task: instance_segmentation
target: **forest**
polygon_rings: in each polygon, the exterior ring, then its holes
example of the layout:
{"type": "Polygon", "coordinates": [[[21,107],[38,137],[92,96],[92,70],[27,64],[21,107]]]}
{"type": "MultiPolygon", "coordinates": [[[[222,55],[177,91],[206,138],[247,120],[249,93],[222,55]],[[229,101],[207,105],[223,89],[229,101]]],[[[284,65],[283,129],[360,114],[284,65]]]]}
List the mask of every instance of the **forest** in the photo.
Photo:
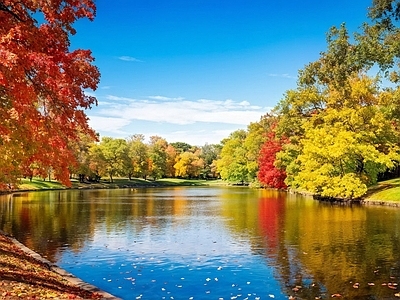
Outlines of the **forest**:
{"type": "Polygon", "coordinates": [[[324,197],[352,199],[363,196],[369,187],[383,177],[397,174],[400,160],[400,87],[399,59],[400,55],[400,0],[374,0],[368,11],[368,17],[358,32],[350,33],[344,24],[330,29],[327,34],[327,46],[318,59],[306,65],[299,73],[296,87],[288,91],[272,110],[243,130],[237,130],[217,145],[192,146],[183,142],[169,143],[161,137],[152,136],[147,143],[143,135],[135,134],[125,139],[106,137],[99,138],[89,126],[85,110],[97,104],[97,100],[84,91],[97,89],[100,73],[89,50],[69,50],[69,36],[74,33],[73,22],[80,18],[95,18],[95,1],[23,1],[19,2],[0,1],[0,149],[3,158],[0,162],[0,183],[3,188],[18,183],[19,178],[37,176],[46,177],[50,175],[68,186],[72,175],[78,175],[83,180],[108,177],[111,182],[115,176],[136,177],[155,180],[164,177],[205,178],[221,178],[228,181],[281,189],[288,188],[307,192],[324,197]],[[46,21],[39,24],[34,18],[40,11],[46,21]]]}

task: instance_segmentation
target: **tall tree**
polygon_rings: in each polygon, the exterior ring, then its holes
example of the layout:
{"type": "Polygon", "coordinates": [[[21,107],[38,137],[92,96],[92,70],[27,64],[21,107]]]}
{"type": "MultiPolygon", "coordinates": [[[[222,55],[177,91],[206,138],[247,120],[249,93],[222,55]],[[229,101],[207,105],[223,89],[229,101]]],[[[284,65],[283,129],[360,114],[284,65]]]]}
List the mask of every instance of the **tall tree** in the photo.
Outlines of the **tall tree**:
{"type": "Polygon", "coordinates": [[[105,172],[109,177],[111,182],[113,182],[113,177],[116,175],[124,175],[130,162],[128,152],[128,148],[126,140],[122,139],[117,139],[109,137],[103,137],[100,143],[95,147],[93,153],[97,156],[95,160],[99,161],[99,165],[103,168],[103,172],[105,172]]]}
{"type": "Polygon", "coordinates": [[[279,139],[277,138],[273,129],[271,128],[270,132],[266,135],[267,139],[262,146],[259,156],[258,160],[259,166],[258,179],[261,184],[272,188],[283,189],[288,187],[285,183],[286,176],[286,172],[282,168],[277,166],[276,159],[276,154],[282,150],[282,146],[287,143],[287,139],[283,138],[279,139]]]}
{"type": "Polygon", "coordinates": [[[230,136],[222,141],[223,146],[220,155],[220,157],[217,162],[217,169],[220,174],[222,179],[232,181],[238,181],[242,183],[249,180],[249,171],[248,171],[246,155],[247,153],[244,144],[247,134],[246,130],[237,130],[230,134],[230,136]]]}
{"type": "Polygon", "coordinates": [[[201,147],[201,152],[200,157],[203,159],[204,163],[204,169],[202,170],[203,178],[210,178],[208,177],[216,178],[217,176],[217,171],[215,165],[218,158],[220,154],[222,148],[222,144],[205,144],[205,145],[201,147]]]}
{"type": "Polygon", "coordinates": [[[177,176],[186,177],[190,178],[199,177],[201,173],[201,171],[204,167],[204,161],[200,156],[200,149],[196,149],[194,152],[188,151],[182,152],[184,153],[179,154],[176,164],[174,166],[176,173],[177,176]]]}
{"type": "Polygon", "coordinates": [[[89,50],[70,50],[69,34],[76,34],[72,24],[79,18],[93,19],[95,14],[95,5],[93,0],[74,1],[70,0],[54,1],[36,0],[38,1],[24,0],[20,1],[0,1],[0,150],[2,154],[2,161],[0,165],[0,182],[14,182],[22,172],[20,168],[36,162],[45,168],[53,168],[56,177],[64,183],[69,185],[69,165],[76,160],[73,151],[69,146],[69,141],[79,139],[78,131],[95,136],[88,126],[87,118],[83,110],[89,108],[96,103],[96,99],[84,93],[86,89],[96,90],[99,79],[99,70],[92,65],[93,59],[89,50]],[[35,18],[41,19],[39,23],[35,18]]]}
{"type": "Polygon", "coordinates": [[[135,134],[130,137],[127,140],[129,156],[131,162],[128,168],[128,176],[130,180],[132,176],[146,178],[148,174],[149,170],[148,145],[144,144],[145,137],[141,134],[135,134]]]}
{"type": "Polygon", "coordinates": [[[166,152],[168,145],[167,141],[165,139],[158,136],[151,136],[150,139],[149,149],[150,169],[150,176],[152,176],[154,180],[161,178],[166,174],[167,153],[166,152]]]}
{"type": "Polygon", "coordinates": [[[176,176],[176,171],[174,167],[175,163],[177,162],[178,154],[177,150],[175,148],[172,144],[168,144],[168,145],[165,151],[166,151],[166,174],[165,172],[166,177],[173,178],[176,176]]]}
{"type": "Polygon", "coordinates": [[[392,96],[386,92],[380,92],[377,86],[377,82],[366,76],[350,80],[351,93],[345,99],[338,98],[337,91],[332,91],[326,99],[327,107],[324,111],[310,118],[304,126],[305,135],[302,141],[303,150],[298,159],[300,166],[300,171],[295,177],[294,184],[316,194],[327,197],[354,198],[362,196],[367,191],[367,186],[376,183],[378,174],[394,167],[400,160],[400,136],[398,129],[399,120],[393,118],[387,105],[391,103],[392,96]],[[339,99],[342,99],[342,107],[335,106],[339,99]]]}
{"type": "Polygon", "coordinates": [[[272,124],[276,123],[276,117],[271,114],[267,114],[262,116],[258,122],[253,122],[248,125],[247,130],[247,134],[246,138],[244,142],[244,147],[246,148],[246,152],[247,166],[249,174],[248,177],[253,180],[256,179],[259,168],[259,164],[258,160],[261,149],[263,145],[267,138],[267,133],[270,132],[272,124]]]}

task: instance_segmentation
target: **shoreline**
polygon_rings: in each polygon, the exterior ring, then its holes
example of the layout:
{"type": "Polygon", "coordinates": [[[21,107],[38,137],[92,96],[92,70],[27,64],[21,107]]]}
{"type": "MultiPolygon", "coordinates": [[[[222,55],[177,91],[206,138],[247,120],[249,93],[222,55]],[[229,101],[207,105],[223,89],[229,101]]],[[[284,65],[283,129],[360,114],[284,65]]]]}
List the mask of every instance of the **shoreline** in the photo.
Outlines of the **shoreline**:
{"type": "Polygon", "coordinates": [[[0,251],[1,255],[0,290],[0,299],[90,299],[113,300],[123,300],[99,288],[84,281],[54,264],[21,243],[13,237],[0,230],[0,251]]]}
{"type": "MultiPolygon", "coordinates": [[[[90,284],[84,281],[54,264],[24,245],[12,236],[0,230],[0,260],[7,251],[3,243],[10,244],[17,248],[11,254],[13,260],[19,261],[16,266],[7,272],[2,272],[4,261],[0,261],[0,299],[93,299],[116,300],[121,300],[121,299],[90,284]],[[38,263],[34,266],[41,272],[50,272],[55,275],[55,279],[51,279],[52,283],[60,284],[56,288],[44,285],[42,281],[31,275],[29,279],[19,277],[13,281],[14,273],[20,275],[20,274],[28,257],[38,263]],[[49,296],[56,289],[59,294],[55,297],[43,297],[42,295],[37,298],[37,291],[29,292],[37,287],[42,291],[48,289],[49,296]],[[25,284],[26,288],[21,288],[21,284],[25,284]],[[14,291],[14,286],[18,286],[14,291]],[[27,292],[21,292],[21,289],[27,292]],[[81,295],[87,295],[82,298],[81,295]]],[[[157,185],[141,185],[137,184],[131,185],[120,185],[104,186],[92,184],[83,187],[59,188],[26,189],[7,191],[7,194],[12,194],[30,192],[66,190],[99,189],[156,188],[176,186],[178,185],[155,184],[157,185]]],[[[364,198],[356,202],[331,202],[336,205],[344,204],[349,205],[355,204],[400,207],[400,202],[384,201],[364,198]]],[[[303,193],[288,189],[286,193],[301,194],[303,193]]],[[[182,184],[181,186],[194,186],[190,184],[182,184]]],[[[323,202],[322,200],[314,199],[323,202]]]]}
{"type": "MultiPolygon", "coordinates": [[[[66,187],[67,186],[52,188],[24,189],[0,190],[0,195],[9,195],[19,193],[49,191],[57,191],[80,190],[93,190],[100,189],[98,190],[111,189],[131,189],[160,188],[182,186],[182,187],[195,186],[213,186],[209,184],[199,184],[193,183],[191,184],[186,181],[186,182],[174,184],[162,182],[163,183],[151,182],[144,184],[133,183],[131,184],[123,184],[104,182],[106,183],[86,183],[82,186],[78,186],[66,187]]],[[[367,194],[357,199],[349,200],[328,200],[320,199],[311,193],[307,192],[298,191],[288,188],[289,189],[283,190],[289,194],[299,194],[313,197],[316,200],[322,202],[330,202],[333,204],[343,204],[350,205],[357,204],[369,206],[372,205],[381,206],[400,207],[400,202],[375,199],[367,199],[374,193],[373,191],[367,192],[367,194]]],[[[225,183],[223,184],[218,184],[215,186],[236,186],[231,183],[225,183]]]]}

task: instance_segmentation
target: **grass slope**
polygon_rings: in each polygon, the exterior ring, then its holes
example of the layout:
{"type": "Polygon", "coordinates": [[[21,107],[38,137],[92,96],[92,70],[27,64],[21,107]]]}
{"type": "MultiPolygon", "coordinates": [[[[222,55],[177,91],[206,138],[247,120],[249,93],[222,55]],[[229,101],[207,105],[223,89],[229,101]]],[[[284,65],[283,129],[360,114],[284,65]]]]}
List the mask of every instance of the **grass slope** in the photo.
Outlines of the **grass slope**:
{"type": "MultiPolygon", "coordinates": [[[[226,184],[219,180],[195,180],[180,179],[170,178],[162,179],[155,181],[151,181],[142,179],[134,178],[130,180],[126,178],[116,178],[112,184],[107,180],[102,180],[98,183],[80,183],[79,181],[72,179],[72,188],[111,188],[134,187],[152,187],[175,186],[202,186],[217,185],[226,184]]],[[[33,178],[31,182],[29,179],[21,179],[21,183],[18,187],[19,190],[37,190],[60,189],[65,189],[68,188],[56,181],[51,181],[45,180],[38,178],[33,178]]]]}
{"type": "Polygon", "coordinates": [[[397,179],[393,179],[385,181],[380,182],[374,186],[370,187],[370,188],[365,199],[367,201],[374,201],[395,202],[399,202],[400,204],[400,178],[395,178],[397,179]]]}

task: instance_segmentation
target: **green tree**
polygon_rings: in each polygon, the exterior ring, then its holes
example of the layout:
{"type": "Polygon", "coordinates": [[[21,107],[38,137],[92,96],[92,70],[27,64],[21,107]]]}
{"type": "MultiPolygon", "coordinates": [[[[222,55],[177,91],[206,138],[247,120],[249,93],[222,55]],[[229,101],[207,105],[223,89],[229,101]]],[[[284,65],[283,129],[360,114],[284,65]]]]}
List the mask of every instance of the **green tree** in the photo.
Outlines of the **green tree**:
{"type": "Polygon", "coordinates": [[[242,183],[249,180],[248,176],[249,174],[246,157],[247,153],[246,149],[244,146],[244,142],[247,136],[247,132],[244,130],[237,130],[230,134],[230,136],[222,141],[222,147],[220,157],[217,161],[217,170],[220,174],[222,179],[232,181],[238,181],[242,183]]]}
{"type": "Polygon", "coordinates": [[[192,148],[193,147],[189,144],[184,142],[174,142],[169,144],[175,148],[177,153],[180,153],[191,150],[192,148]]]}
{"type": "Polygon", "coordinates": [[[154,181],[165,176],[167,167],[167,155],[166,151],[168,144],[166,140],[158,136],[150,136],[149,153],[150,164],[149,168],[150,172],[149,175],[153,177],[154,181]]]}
{"type": "Polygon", "coordinates": [[[132,176],[139,178],[144,178],[145,180],[148,175],[149,169],[149,156],[148,145],[144,143],[145,138],[143,134],[134,134],[127,139],[128,155],[130,160],[130,164],[128,170],[128,176],[130,180],[132,176]]]}
{"type": "Polygon", "coordinates": [[[222,144],[205,144],[205,145],[201,147],[201,152],[200,157],[203,159],[204,163],[204,167],[201,173],[203,178],[210,178],[208,177],[216,178],[217,176],[217,171],[215,165],[218,158],[220,154],[222,148],[222,144]]]}
{"type": "Polygon", "coordinates": [[[91,150],[92,158],[92,168],[99,174],[106,173],[109,177],[111,182],[113,182],[113,176],[118,175],[123,175],[126,173],[127,167],[129,164],[128,148],[127,143],[125,139],[116,139],[109,137],[103,137],[98,145],[95,145],[91,150]]]}

